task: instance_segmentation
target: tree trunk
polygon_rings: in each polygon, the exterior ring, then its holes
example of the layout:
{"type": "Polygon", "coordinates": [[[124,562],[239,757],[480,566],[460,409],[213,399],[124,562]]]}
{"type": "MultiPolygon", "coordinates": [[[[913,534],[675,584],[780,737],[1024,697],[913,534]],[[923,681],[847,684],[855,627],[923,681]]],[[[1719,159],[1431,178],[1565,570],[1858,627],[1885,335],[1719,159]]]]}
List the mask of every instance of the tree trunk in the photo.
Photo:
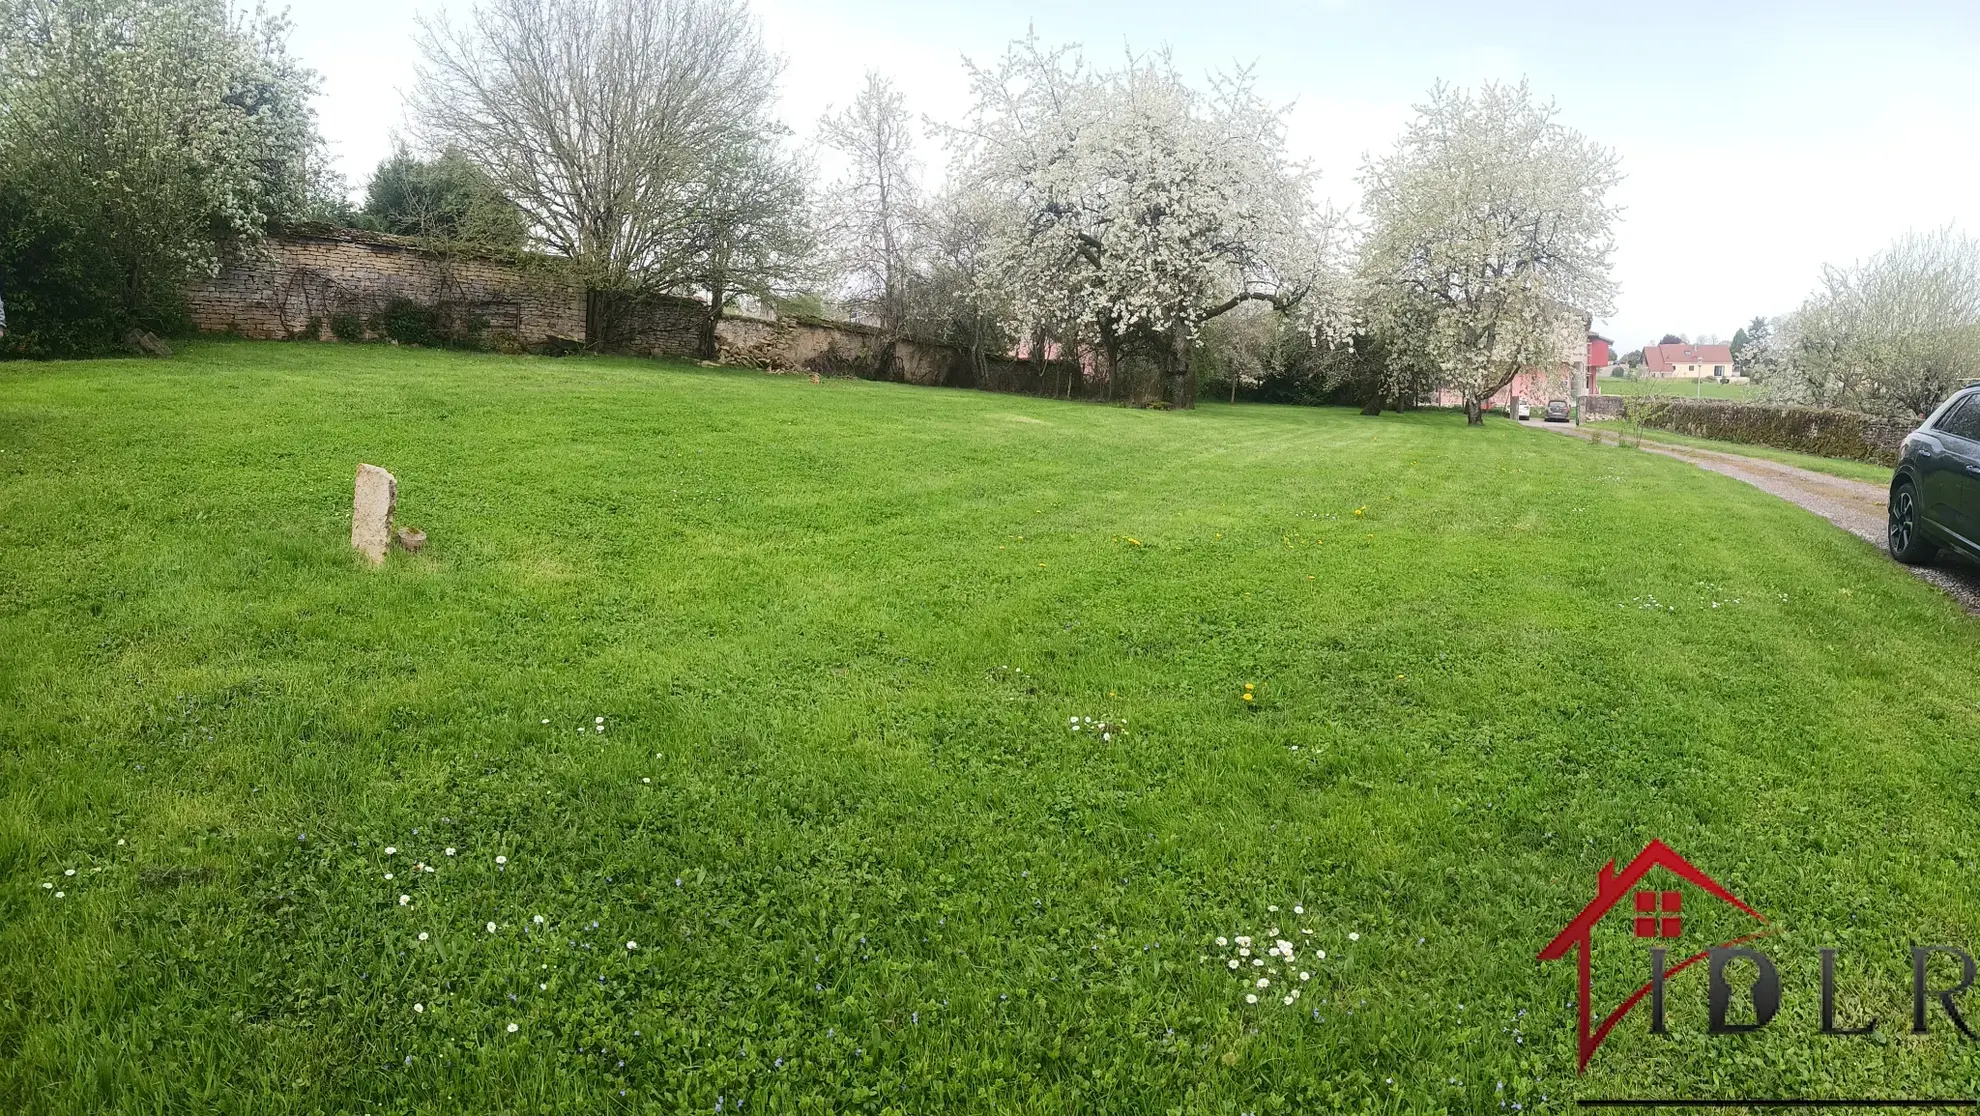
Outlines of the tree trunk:
{"type": "Polygon", "coordinates": [[[713,361],[719,356],[717,328],[722,318],[725,299],[725,286],[719,279],[711,284],[710,305],[702,323],[698,344],[699,359],[713,361]]]}
{"type": "Polygon", "coordinates": [[[1179,323],[1172,330],[1163,347],[1163,369],[1169,385],[1168,398],[1171,406],[1178,409],[1193,409],[1195,402],[1195,372],[1189,361],[1187,336],[1179,323]]]}
{"type": "Polygon", "coordinates": [[[1466,398],[1464,406],[1468,425],[1482,425],[1483,417],[1483,406],[1482,401],[1472,398],[1466,398]]]}

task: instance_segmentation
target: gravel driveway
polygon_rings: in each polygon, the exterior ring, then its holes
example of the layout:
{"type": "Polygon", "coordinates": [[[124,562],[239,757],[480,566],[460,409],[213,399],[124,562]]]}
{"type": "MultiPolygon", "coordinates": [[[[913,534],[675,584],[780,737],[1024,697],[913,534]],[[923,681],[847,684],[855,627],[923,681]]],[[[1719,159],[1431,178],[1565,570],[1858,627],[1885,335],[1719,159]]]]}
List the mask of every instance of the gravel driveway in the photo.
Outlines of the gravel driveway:
{"type": "MultiPolygon", "coordinates": [[[[1887,494],[1882,486],[1834,476],[1768,460],[1644,440],[1641,449],[1675,458],[1738,479],[1817,514],[1882,550],[1886,550],[1887,494]]],[[[1946,591],[1970,613],[1980,614],[1980,569],[1956,556],[1943,553],[1933,567],[1912,567],[1914,574],[1946,591]]],[[[1591,430],[1564,424],[1531,423],[1532,428],[1592,440],[1600,435],[1591,430]]]]}

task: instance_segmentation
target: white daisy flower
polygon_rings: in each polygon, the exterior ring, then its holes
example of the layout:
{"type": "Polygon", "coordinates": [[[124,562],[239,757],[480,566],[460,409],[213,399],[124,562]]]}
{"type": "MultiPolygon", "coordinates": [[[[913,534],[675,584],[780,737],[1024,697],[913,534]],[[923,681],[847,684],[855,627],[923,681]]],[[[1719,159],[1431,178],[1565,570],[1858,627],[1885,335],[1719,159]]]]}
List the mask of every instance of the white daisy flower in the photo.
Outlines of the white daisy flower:
{"type": "Polygon", "coordinates": [[[495,858],[495,862],[498,866],[507,864],[507,859],[505,855],[499,855],[495,858]]]}
{"type": "Polygon", "coordinates": [[[507,1029],[508,1033],[515,1033],[519,1031],[519,1025],[512,1022],[507,1025],[507,1029]]]}
{"type": "Polygon", "coordinates": [[[626,949],[629,951],[635,951],[638,947],[637,942],[630,940],[626,942],[626,949]]]}
{"type": "Polygon", "coordinates": [[[1298,915],[1303,915],[1304,913],[1303,906],[1295,905],[1292,912],[1298,915]]]}
{"type": "Polygon", "coordinates": [[[596,724],[603,724],[606,719],[602,716],[596,716],[594,722],[596,724]]]}
{"type": "Polygon", "coordinates": [[[1220,947],[1224,947],[1228,945],[1226,937],[1220,936],[1215,939],[1215,944],[1220,947]]]}
{"type": "Polygon", "coordinates": [[[486,922],[486,931],[489,933],[495,933],[497,930],[497,924],[493,921],[486,922]]]}
{"type": "Polygon", "coordinates": [[[54,898],[59,899],[65,898],[65,892],[59,890],[54,893],[54,898]]]}
{"type": "Polygon", "coordinates": [[[1245,1000],[1247,1004],[1255,1004],[1258,1002],[1258,998],[1256,994],[1247,994],[1245,1000]]]}
{"type": "Polygon", "coordinates": [[[424,1007],[422,1003],[415,1003],[413,1007],[414,1013],[424,1013],[424,1007]]]}
{"type": "Polygon", "coordinates": [[[444,851],[446,856],[453,857],[456,853],[456,849],[453,847],[447,847],[444,851]]]}
{"type": "Polygon", "coordinates": [[[1360,935],[1356,932],[1350,932],[1348,937],[1351,942],[1358,942],[1360,935]]]}
{"type": "Polygon", "coordinates": [[[411,898],[409,894],[401,894],[398,899],[399,905],[409,905],[411,898]]]}
{"type": "Polygon", "coordinates": [[[533,917],[533,922],[537,925],[543,925],[545,922],[545,917],[539,914],[534,916],[533,917]]]}
{"type": "Polygon", "coordinates": [[[384,874],[384,878],[388,881],[394,879],[394,874],[389,872],[384,874]]]}
{"type": "Polygon", "coordinates": [[[1310,971],[1301,971],[1299,974],[1299,979],[1303,982],[1309,981],[1311,976],[1310,971]]]}
{"type": "Polygon", "coordinates": [[[1232,959],[1228,961],[1228,969],[1235,970],[1240,967],[1240,962],[1236,959],[1232,959]]]}
{"type": "Polygon", "coordinates": [[[1268,978],[1261,977],[1256,980],[1256,987],[1261,988],[1269,987],[1270,982],[1268,978]]]}
{"type": "Polygon", "coordinates": [[[418,935],[418,940],[422,942],[429,940],[429,936],[428,932],[420,932],[418,935]]]}
{"type": "Polygon", "coordinates": [[[386,846],[384,849],[384,854],[388,856],[396,854],[397,850],[395,846],[386,846]]]}
{"type": "Polygon", "coordinates": [[[64,875],[67,876],[72,877],[76,875],[76,871],[73,867],[64,871],[64,875]]]}

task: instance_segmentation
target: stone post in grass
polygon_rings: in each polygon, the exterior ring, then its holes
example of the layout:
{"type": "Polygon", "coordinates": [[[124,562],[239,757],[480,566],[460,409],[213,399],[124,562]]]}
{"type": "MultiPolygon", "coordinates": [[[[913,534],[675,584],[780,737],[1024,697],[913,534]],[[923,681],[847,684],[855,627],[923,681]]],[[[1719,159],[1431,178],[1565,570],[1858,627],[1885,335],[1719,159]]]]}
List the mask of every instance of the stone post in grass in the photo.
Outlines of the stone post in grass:
{"type": "Polygon", "coordinates": [[[384,564],[391,540],[391,522],[396,503],[396,480],[392,474],[376,466],[360,463],[357,468],[355,484],[351,536],[351,543],[373,566],[384,564]]]}

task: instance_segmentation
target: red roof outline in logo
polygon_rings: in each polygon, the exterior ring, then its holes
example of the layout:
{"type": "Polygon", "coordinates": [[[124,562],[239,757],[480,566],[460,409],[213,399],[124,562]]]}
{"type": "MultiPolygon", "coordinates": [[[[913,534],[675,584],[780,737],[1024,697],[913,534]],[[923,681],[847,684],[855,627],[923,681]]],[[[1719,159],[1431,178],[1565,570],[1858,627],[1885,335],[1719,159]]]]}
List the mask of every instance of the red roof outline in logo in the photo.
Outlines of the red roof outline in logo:
{"type": "MultiPolygon", "coordinates": [[[[1652,869],[1663,868],[1765,924],[1768,920],[1659,839],[1654,839],[1618,873],[1613,859],[1598,870],[1596,895],[1537,956],[1538,961],[1557,960],[1579,946],[1578,965],[1579,1019],[1578,1072],[1584,1071],[1589,1060],[1613,1027],[1651,990],[1647,981],[1592,1029],[1590,936],[1593,928],[1652,869]]],[[[1709,955],[1709,950],[1700,952],[1664,969],[1668,978],[1709,955]]],[[[1720,944],[1720,948],[1753,940],[1773,932],[1771,927],[1720,944]]]]}

